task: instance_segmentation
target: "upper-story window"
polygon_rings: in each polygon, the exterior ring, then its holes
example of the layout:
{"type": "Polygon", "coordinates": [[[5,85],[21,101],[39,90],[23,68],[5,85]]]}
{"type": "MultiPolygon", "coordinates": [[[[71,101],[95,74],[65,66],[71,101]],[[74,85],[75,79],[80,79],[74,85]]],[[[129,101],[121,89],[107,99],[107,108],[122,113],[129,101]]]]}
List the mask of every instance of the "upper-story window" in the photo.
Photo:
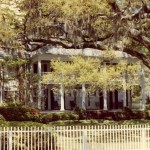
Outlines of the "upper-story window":
{"type": "Polygon", "coordinates": [[[33,73],[38,73],[38,65],[37,64],[33,64],[33,73]]]}
{"type": "Polygon", "coordinates": [[[48,64],[42,64],[42,72],[48,72],[48,64]]]}

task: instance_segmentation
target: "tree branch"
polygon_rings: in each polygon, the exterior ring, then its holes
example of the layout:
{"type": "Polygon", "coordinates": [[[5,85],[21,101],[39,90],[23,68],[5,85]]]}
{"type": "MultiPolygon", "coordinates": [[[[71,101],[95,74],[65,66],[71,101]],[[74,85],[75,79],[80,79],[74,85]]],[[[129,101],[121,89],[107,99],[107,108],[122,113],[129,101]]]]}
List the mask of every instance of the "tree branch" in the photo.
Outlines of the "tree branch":
{"type": "Polygon", "coordinates": [[[147,4],[145,3],[136,11],[134,11],[130,16],[129,14],[125,16],[123,16],[122,15],[121,20],[131,20],[135,18],[137,19],[138,18],[139,20],[139,16],[142,14],[146,14],[144,13],[149,14],[150,12],[150,7],[148,3],[147,4]]]}
{"type": "Polygon", "coordinates": [[[138,42],[144,46],[150,51],[150,39],[148,37],[144,36],[143,36],[141,32],[135,29],[130,29],[130,31],[128,32],[130,32],[129,36],[133,39],[138,42]]]}
{"type": "Polygon", "coordinates": [[[142,61],[144,65],[148,67],[150,70],[150,59],[148,59],[145,55],[134,50],[126,47],[123,49],[123,52],[125,52],[129,54],[134,57],[135,57],[142,61]]]}

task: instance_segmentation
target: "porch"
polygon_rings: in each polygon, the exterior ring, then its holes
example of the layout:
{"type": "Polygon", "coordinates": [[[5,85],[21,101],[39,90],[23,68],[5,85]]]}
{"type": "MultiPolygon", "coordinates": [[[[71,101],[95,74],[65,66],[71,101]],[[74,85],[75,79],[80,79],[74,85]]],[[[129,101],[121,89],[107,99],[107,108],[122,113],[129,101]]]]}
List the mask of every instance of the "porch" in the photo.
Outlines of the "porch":
{"type": "MultiPolygon", "coordinates": [[[[46,111],[55,112],[60,111],[58,112],[70,111],[74,110],[76,108],[81,108],[87,110],[118,110],[123,108],[124,107],[130,107],[132,103],[131,96],[131,91],[126,91],[120,90],[110,91],[106,93],[106,96],[103,91],[100,91],[98,90],[92,93],[86,93],[86,90],[81,86],[77,86],[79,87],[75,89],[70,91],[71,92],[65,92],[64,86],[60,85],[60,89],[57,93],[52,90],[53,85],[47,85],[47,87],[46,88],[42,90],[41,103],[41,110],[45,112],[46,111]]],[[[37,96],[35,100],[37,105],[38,107],[38,98],[37,96]]]]}

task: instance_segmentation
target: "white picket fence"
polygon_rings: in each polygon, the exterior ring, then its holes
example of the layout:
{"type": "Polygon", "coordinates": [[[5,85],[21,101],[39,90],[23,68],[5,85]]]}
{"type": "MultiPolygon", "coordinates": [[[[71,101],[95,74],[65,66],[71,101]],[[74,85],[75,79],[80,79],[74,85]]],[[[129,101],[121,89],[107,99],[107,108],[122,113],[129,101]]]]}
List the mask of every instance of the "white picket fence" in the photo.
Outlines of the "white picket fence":
{"type": "Polygon", "coordinates": [[[102,126],[71,126],[47,127],[26,127],[0,128],[0,150],[150,150],[150,125],[121,125],[123,126],[116,125],[112,125],[108,126],[104,125],[102,126]]]}

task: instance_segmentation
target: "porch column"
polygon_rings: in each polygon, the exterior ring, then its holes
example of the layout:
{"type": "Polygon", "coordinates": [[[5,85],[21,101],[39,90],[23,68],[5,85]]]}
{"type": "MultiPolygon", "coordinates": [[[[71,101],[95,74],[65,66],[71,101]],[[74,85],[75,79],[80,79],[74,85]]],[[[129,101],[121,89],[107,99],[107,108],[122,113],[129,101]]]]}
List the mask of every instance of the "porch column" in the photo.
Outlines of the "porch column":
{"type": "Polygon", "coordinates": [[[141,65],[141,91],[142,105],[142,109],[145,110],[145,105],[146,101],[145,96],[145,79],[144,66],[142,62],[141,65]]]}
{"type": "Polygon", "coordinates": [[[64,105],[64,85],[62,83],[60,86],[60,94],[61,98],[60,96],[61,104],[60,110],[63,111],[65,110],[64,105]]]}
{"type": "Polygon", "coordinates": [[[123,107],[126,107],[127,105],[126,97],[127,99],[126,94],[126,73],[124,73],[123,76],[123,82],[122,80],[123,84],[123,107]]]}
{"type": "MultiPolygon", "coordinates": [[[[32,104],[33,102],[33,88],[31,92],[29,95],[30,95],[29,100],[32,104]]],[[[33,64],[31,62],[30,69],[30,73],[33,74],[33,64]]],[[[31,84],[30,86],[30,90],[32,88],[31,84]]]]}
{"type": "MultiPolygon", "coordinates": [[[[103,92],[104,104],[103,108],[104,110],[108,110],[107,101],[107,92],[106,87],[104,87],[103,92]]],[[[104,68],[106,72],[106,63],[104,63],[104,68]]]]}
{"type": "Polygon", "coordinates": [[[53,109],[51,107],[51,95],[50,90],[51,90],[48,86],[48,110],[49,110],[53,109]]]}
{"type": "Polygon", "coordinates": [[[85,83],[83,83],[82,86],[82,103],[81,107],[82,109],[86,109],[86,102],[85,104],[86,97],[86,92],[85,83]]]}
{"type": "Polygon", "coordinates": [[[106,89],[103,89],[103,93],[104,103],[103,109],[106,110],[108,110],[107,101],[107,93],[106,89]]]}
{"type": "Polygon", "coordinates": [[[112,97],[113,103],[113,109],[115,109],[115,91],[112,91],[112,93],[113,99],[112,97]]]}
{"type": "Polygon", "coordinates": [[[42,91],[41,86],[41,61],[42,60],[38,59],[38,108],[41,109],[41,102],[42,94],[41,96],[42,93],[41,89],[42,91]]]}
{"type": "Polygon", "coordinates": [[[1,105],[3,101],[2,98],[2,83],[0,83],[0,103],[1,105]]]}
{"type": "Polygon", "coordinates": [[[128,99],[128,103],[129,109],[132,105],[131,98],[131,92],[130,88],[127,92],[128,99]]]}

